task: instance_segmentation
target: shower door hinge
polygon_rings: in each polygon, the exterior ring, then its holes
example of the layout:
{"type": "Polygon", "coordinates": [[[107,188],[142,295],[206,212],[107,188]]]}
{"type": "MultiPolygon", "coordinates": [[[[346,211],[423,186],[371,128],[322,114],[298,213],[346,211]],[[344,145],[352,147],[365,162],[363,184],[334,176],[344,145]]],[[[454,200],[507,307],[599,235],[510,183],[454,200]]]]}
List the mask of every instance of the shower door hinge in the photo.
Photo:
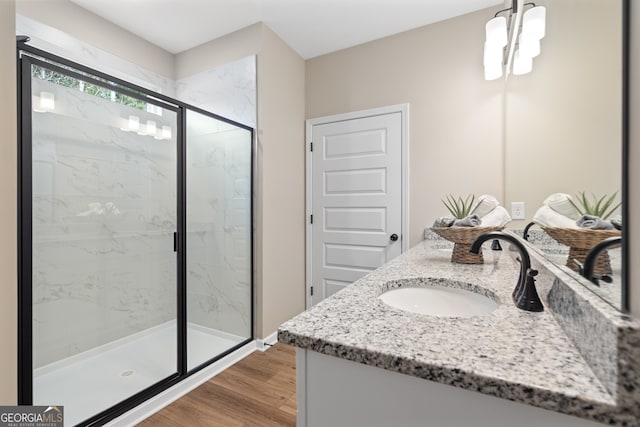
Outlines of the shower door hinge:
{"type": "Polygon", "coordinates": [[[310,224],[313,224],[313,216],[311,213],[310,218],[310,224]]]}
{"type": "Polygon", "coordinates": [[[310,294],[312,297],[314,293],[313,290],[313,286],[311,286],[310,289],[310,294]]]}

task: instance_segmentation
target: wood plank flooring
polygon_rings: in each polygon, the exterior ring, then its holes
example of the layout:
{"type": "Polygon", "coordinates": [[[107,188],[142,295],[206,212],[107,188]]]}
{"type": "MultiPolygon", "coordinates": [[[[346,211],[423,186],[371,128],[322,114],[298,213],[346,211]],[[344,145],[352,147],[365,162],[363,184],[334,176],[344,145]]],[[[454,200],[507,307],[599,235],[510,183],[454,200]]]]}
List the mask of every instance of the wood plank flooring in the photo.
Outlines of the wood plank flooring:
{"type": "Polygon", "coordinates": [[[296,421],[295,352],[294,347],[282,344],[277,344],[263,352],[257,351],[139,424],[142,427],[246,426],[295,426],[296,421]]]}

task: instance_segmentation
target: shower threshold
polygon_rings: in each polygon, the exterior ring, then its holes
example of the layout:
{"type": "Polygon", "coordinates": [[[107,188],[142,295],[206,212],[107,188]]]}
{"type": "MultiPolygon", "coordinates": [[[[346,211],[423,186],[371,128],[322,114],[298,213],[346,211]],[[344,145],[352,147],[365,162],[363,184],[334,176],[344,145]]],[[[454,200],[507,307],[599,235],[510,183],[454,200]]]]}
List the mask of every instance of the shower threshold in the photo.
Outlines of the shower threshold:
{"type": "MultiPolygon", "coordinates": [[[[176,372],[177,363],[176,336],[176,323],[172,321],[146,330],[113,342],[61,360],[34,370],[34,405],[63,405],[65,413],[65,425],[75,425],[167,377],[176,372]]],[[[188,367],[191,369],[243,342],[246,338],[234,335],[188,322],[187,336],[188,344],[188,367]]]]}

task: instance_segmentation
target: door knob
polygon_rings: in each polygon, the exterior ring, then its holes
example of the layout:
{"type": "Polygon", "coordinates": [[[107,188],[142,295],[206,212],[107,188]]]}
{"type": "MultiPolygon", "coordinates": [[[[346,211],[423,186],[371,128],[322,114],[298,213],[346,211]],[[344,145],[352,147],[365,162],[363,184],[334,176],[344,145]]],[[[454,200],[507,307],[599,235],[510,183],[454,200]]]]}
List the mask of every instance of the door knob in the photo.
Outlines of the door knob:
{"type": "Polygon", "coordinates": [[[398,235],[394,233],[395,234],[393,234],[390,236],[390,240],[394,242],[398,240],[398,235]]]}

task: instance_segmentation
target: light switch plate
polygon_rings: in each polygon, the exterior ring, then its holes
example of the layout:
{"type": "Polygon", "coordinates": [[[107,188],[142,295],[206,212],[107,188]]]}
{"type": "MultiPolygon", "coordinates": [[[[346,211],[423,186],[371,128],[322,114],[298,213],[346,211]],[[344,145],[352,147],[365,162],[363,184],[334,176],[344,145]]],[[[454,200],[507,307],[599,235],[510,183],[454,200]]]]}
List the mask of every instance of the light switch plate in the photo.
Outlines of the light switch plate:
{"type": "Polygon", "coordinates": [[[523,202],[512,202],[511,205],[511,213],[512,219],[525,219],[525,203],[523,202]]]}

